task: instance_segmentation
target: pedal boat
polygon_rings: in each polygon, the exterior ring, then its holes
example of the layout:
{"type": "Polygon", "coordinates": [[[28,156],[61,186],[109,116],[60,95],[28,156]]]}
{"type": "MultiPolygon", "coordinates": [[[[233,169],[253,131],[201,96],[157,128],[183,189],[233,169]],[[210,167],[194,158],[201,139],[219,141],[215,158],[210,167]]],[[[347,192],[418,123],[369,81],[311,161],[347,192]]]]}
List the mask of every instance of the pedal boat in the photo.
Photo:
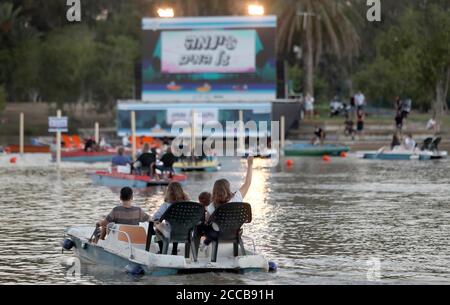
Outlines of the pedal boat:
{"type": "Polygon", "coordinates": [[[155,235],[147,236],[149,222],[142,223],[138,226],[115,224],[109,227],[109,232],[106,238],[95,243],[90,241],[96,227],[84,226],[76,226],[66,229],[66,237],[62,244],[64,250],[73,250],[81,262],[114,267],[124,270],[134,275],[171,275],[187,273],[229,271],[227,272],[243,273],[251,271],[273,271],[273,263],[268,261],[263,255],[256,253],[255,246],[253,241],[253,251],[244,246],[244,239],[242,235],[242,224],[251,222],[251,209],[249,203],[228,203],[219,207],[211,217],[219,228],[224,228],[217,240],[212,242],[210,251],[199,251],[199,236],[195,227],[204,216],[204,208],[200,204],[192,202],[183,202],[171,205],[161,218],[161,222],[169,221],[171,230],[167,233],[162,235],[156,228],[156,236],[163,241],[162,254],[159,254],[159,247],[155,240],[155,235]],[[178,243],[178,251],[176,255],[171,255],[174,241],[178,243]]]}
{"type": "Polygon", "coordinates": [[[448,154],[447,151],[437,151],[422,150],[424,151],[418,150],[402,150],[404,149],[384,150],[381,149],[377,151],[358,152],[357,155],[364,159],[391,160],[433,160],[446,158],[448,154]]]}

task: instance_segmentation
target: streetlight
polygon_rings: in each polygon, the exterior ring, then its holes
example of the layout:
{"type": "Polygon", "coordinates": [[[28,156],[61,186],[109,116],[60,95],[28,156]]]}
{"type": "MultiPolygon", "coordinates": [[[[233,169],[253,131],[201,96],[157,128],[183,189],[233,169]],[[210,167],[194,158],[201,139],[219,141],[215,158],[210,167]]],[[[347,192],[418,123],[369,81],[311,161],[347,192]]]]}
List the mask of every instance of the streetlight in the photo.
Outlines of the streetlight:
{"type": "Polygon", "coordinates": [[[264,7],[262,5],[258,4],[249,4],[248,7],[248,14],[251,15],[256,16],[260,16],[264,15],[264,7]]]}
{"type": "Polygon", "coordinates": [[[172,8],[168,7],[169,8],[159,8],[157,11],[159,17],[164,18],[170,18],[174,17],[174,10],[172,8]]]}

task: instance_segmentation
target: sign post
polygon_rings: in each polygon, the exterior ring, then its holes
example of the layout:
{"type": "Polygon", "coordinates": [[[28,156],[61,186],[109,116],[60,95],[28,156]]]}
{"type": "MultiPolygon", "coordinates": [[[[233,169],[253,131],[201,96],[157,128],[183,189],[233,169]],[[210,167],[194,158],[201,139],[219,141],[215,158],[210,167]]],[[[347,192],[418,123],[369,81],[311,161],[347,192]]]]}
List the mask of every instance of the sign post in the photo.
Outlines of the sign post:
{"type": "Polygon", "coordinates": [[[61,133],[63,132],[67,132],[68,130],[68,118],[66,117],[62,117],[61,114],[61,110],[57,110],[57,116],[55,117],[49,117],[48,120],[49,128],[49,132],[56,132],[56,160],[58,169],[60,167],[61,157],[61,133]]]}

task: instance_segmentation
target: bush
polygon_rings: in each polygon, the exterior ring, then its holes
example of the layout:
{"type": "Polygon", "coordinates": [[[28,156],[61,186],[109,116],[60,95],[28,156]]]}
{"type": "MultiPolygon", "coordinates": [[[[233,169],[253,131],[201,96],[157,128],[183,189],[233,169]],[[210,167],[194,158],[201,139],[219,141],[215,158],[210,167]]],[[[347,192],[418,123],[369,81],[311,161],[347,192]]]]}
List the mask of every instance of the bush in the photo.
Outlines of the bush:
{"type": "Polygon", "coordinates": [[[5,90],[3,86],[0,86],[0,115],[4,109],[6,105],[6,94],[5,90]]]}

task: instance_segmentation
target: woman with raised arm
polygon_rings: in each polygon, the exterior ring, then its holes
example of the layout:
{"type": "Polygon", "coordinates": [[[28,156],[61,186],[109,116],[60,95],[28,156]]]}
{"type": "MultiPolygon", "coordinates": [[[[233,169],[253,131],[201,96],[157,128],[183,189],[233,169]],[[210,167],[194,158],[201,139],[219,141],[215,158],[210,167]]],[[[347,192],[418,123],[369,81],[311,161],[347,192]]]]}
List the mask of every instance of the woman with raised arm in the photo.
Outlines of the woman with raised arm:
{"type": "MultiPolygon", "coordinates": [[[[206,211],[206,222],[217,208],[221,205],[226,204],[230,202],[242,202],[248,191],[250,187],[252,179],[252,175],[253,157],[251,156],[247,158],[247,169],[244,183],[241,186],[236,192],[232,193],[230,189],[230,184],[228,180],[224,179],[220,179],[215,182],[212,193],[212,202],[207,206],[206,211]]],[[[198,226],[198,229],[201,234],[206,236],[206,238],[200,245],[200,250],[208,252],[208,247],[212,240],[216,239],[218,235],[218,228],[214,228],[213,225],[207,224],[198,226]]]]}
{"type": "Polygon", "coordinates": [[[216,208],[223,204],[230,202],[242,202],[248,191],[250,187],[252,179],[252,175],[253,157],[251,156],[247,158],[247,170],[244,183],[241,186],[236,192],[232,193],[230,189],[230,182],[226,179],[220,179],[216,181],[213,187],[212,196],[212,202],[208,205],[207,210],[207,219],[212,215],[216,208]]]}

